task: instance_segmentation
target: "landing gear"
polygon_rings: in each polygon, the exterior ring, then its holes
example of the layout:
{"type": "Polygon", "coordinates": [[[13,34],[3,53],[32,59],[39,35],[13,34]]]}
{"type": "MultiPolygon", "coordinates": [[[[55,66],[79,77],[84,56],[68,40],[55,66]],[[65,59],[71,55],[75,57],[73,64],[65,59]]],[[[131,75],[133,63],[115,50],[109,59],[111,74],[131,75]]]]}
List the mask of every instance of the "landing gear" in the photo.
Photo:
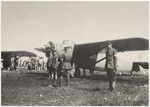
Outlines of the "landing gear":
{"type": "Polygon", "coordinates": [[[86,70],[87,69],[83,69],[83,76],[86,77],[86,72],[85,74],[86,70]]]}
{"type": "Polygon", "coordinates": [[[80,70],[77,66],[77,68],[75,68],[75,73],[74,77],[79,77],[80,75],[80,70]]]}
{"type": "Polygon", "coordinates": [[[131,76],[133,76],[133,71],[130,71],[131,76]]]}
{"type": "Polygon", "coordinates": [[[91,77],[92,76],[94,75],[94,70],[90,70],[91,77]]]}

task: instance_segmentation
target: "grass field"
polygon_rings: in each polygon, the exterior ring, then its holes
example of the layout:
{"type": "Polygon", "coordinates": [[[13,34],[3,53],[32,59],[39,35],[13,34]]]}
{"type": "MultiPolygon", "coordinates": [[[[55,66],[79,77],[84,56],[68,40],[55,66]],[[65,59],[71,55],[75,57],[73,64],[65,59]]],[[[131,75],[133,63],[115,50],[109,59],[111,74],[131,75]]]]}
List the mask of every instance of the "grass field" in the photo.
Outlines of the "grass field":
{"type": "Polygon", "coordinates": [[[45,73],[30,73],[29,71],[23,70],[19,70],[21,71],[2,71],[1,79],[2,87],[2,94],[1,99],[2,105],[6,105],[17,106],[21,105],[24,106],[35,106],[33,105],[45,106],[49,105],[50,106],[58,105],[65,106],[112,106],[110,105],[117,106],[148,106],[148,76],[121,76],[117,78],[117,80],[116,89],[112,92],[108,90],[108,83],[105,74],[101,75],[96,75],[92,77],[88,76],[83,78],[84,77],[78,78],[71,78],[70,83],[70,85],[66,87],[62,84],[64,86],[60,87],[52,87],[51,84],[51,80],[49,80],[47,74],[45,73]]]}

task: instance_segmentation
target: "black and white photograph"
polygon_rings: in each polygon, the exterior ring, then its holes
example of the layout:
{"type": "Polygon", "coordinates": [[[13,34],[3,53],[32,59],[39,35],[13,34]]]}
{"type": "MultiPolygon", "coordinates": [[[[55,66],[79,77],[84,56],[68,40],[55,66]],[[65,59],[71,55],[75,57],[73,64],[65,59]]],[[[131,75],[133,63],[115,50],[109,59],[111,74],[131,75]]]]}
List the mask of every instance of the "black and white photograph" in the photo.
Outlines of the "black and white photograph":
{"type": "Polygon", "coordinates": [[[149,1],[1,1],[1,106],[149,106],[149,1]]]}

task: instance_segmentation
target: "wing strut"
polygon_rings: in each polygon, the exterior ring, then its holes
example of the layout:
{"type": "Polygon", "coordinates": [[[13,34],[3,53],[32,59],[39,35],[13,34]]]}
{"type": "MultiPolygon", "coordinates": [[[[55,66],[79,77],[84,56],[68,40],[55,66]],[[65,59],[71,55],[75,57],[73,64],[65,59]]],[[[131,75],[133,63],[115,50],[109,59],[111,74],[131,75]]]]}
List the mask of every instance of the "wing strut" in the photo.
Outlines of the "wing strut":
{"type": "Polygon", "coordinates": [[[105,57],[97,61],[95,62],[98,63],[107,58],[105,57]]]}

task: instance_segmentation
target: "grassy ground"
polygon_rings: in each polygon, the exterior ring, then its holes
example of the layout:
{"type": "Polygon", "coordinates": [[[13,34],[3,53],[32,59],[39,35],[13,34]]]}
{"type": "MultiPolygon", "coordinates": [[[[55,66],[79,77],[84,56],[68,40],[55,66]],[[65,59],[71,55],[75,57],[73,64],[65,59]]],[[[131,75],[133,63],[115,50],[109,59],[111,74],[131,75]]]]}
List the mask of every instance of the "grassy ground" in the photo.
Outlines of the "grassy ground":
{"type": "Polygon", "coordinates": [[[121,76],[117,78],[117,80],[116,89],[112,92],[108,90],[108,83],[105,74],[101,75],[93,76],[94,77],[87,76],[86,78],[80,77],[82,78],[72,78],[70,81],[70,85],[66,87],[65,88],[64,83],[62,87],[52,87],[51,84],[51,80],[48,80],[47,74],[43,73],[30,73],[25,70],[20,70],[22,71],[2,71],[2,76],[1,74],[2,82],[2,95],[1,99],[2,101],[2,105],[11,105],[16,106],[20,105],[24,106],[31,105],[29,106],[40,105],[44,106],[49,105],[57,105],[65,106],[69,105],[76,106],[101,106],[101,105],[105,106],[105,105],[109,106],[113,105],[114,106],[137,106],[141,105],[144,106],[148,106],[148,76],[121,76]]]}

